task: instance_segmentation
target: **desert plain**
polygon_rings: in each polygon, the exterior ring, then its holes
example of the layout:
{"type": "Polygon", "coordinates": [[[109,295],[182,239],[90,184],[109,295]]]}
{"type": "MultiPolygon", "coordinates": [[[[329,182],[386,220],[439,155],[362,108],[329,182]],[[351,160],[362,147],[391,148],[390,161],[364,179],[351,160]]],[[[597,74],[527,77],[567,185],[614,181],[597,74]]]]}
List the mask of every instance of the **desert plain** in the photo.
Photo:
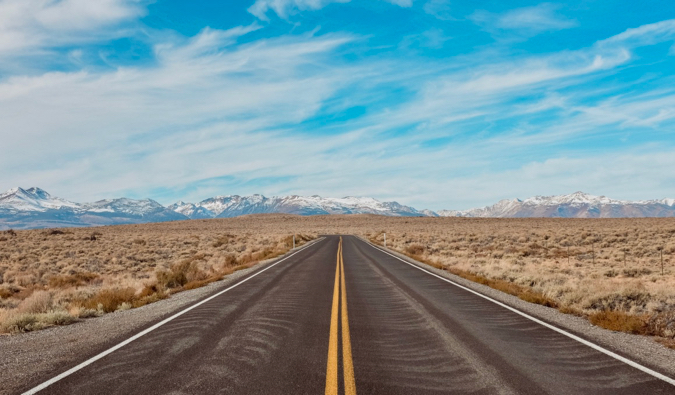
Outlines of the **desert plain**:
{"type": "Polygon", "coordinates": [[[524,300],[588,318],[593,324],[614,330],[654,336],[659,342],[672,347],[675,342],[675,219],[661,218],[615,219],[509,219],[388,217],[371,215],[352,215],[302,216],[270,214],[230,218],[88,228],[71,228],[0,232],[0,332],[17,333],[71,323],[117,310],[134,308],[220,279],[234,271],[283,254],[291,249],[294,235],[298,246],[323,234],[353,234],[383,246],[385,237],[387,247],[425,263],[517,296],[524,300]]]}

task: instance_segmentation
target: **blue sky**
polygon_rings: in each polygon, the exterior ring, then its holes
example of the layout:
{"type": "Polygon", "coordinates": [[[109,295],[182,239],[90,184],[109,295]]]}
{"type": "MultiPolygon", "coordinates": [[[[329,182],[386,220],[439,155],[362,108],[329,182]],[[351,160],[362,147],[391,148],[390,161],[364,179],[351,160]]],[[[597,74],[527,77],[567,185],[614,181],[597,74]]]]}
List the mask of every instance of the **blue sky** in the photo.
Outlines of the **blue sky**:
{"type": "Polygon", "coordinates": [[[578,190],[624,199],[675,198],[675,2],[589,0],[564,2],[405,0],[302,0],[160,1],[112,0],[0,0],[0,188],[39,186],[60,197],[81,201],[120,196],[155,199],[166,205],[177,200],[196,201],[219,194],[366,196],[432,209],[464,209],[493,203],[500,199],[570,193],[578,190]]]}

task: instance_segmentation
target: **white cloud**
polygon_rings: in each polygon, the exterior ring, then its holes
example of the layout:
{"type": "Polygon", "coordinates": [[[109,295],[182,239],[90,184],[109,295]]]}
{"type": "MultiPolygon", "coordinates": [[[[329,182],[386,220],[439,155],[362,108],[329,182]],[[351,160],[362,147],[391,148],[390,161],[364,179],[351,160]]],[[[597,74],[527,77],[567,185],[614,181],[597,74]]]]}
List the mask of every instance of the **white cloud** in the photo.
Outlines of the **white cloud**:
{"type": "Polygon", "coordinates": [[[642,45],[652,45],[659,42],[672,41],[675,37],[675,19],[670,19],[629,29],[621,33],[599,42],[598,45],[605,45],[628,44],[633,46],[642,45]]]}
{"type": "Polygon", "coordinates": [[[446,21],[455,19],[451,16],[450,9],[449,0],[429,0],[424,4],[423,8],[426,13],[434,16],[440,20],[446,21]]]}
{"type": "MultiPolygon", "coordinates": [[[[252,14],[261,20],[265,21],[269,21],[268,12],[272,11],[279,17],[283,19],[288,20],[290,16],[302,11],[319,10],[333,3],[347,3],[352,0],[257,0],[254,4],[248,8],[248,12],[252,14]]],[[[407,8],[412,6],[414,0],[383,0],[389,3],[407,8]]]]}
{"type": "Polygon", "coordinates": [[[385,0],[388,2],[405,8],[412,7],[413,3],[413,0],[385,0]]]}
{"type": "Polygon", "coordinates": [[[298,11],[313,10],[317,10],[323,8],[331,3],[345,3],[351,0],[256,0],[256,2],[247,10],[252,14],[262,20],[270,20],[267,16],[268,11],[272,11],[278,15],[281,19],[288,19],[288,17],[298,11]]]}
{"type": "Polygon", "coordinates": [[[136,19],[146,13],[137,0],[56,0],[0,0],[0,58],[13,55],[20,55],[33,51],[39,51],[48,47],[73,44],[92,41],[118,33],[107,29],[123,22],[136,19]]]}
{"type": "Polygon", "coordinates": [[[303,155],[300,148],[292,149],[282,142],[292,140],[276,134],[280,125],[299,123],[316,112],[323,101],[359,74],[349,66],[334,70],[322,65],[334,50],[352,38],[344,35],[315,37],[308,35],[293,38],[260,40],[248,45],[231,46],[234,35],[246,33],[251,28],[239,28],[229,31],[207,29],[184,44],[157,45],[157,66],[120,68],[111,72],[53,72],[33,77],[11,77],[0,84],[0,167],[13,175],[2,181],[21,185],[29,183],[94,198],[125,188],[168,187],[200,179],[250,172],[269,167],[281,159],[290,161],[303,155]]]}
{"type": "Polygon", "coordinates": [[[577,22],[557,14],[556,12],[559,7],[553,4],[547,3],[543,3],[537,6],[514,9],[501,14],[496,14],[485,11],[477,11],[469,18],[489,31],[509,30],[516,31],[526,35],[535,34],[546,31],[553,31],[571,28],[576,26],[577,22]]]}

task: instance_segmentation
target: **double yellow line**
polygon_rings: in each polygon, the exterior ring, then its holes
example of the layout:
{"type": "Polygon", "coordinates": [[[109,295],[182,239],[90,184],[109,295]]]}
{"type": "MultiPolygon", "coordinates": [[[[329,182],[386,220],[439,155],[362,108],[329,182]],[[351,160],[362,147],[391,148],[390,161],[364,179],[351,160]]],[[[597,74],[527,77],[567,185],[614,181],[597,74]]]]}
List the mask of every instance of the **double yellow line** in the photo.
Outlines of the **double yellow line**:
{"type": "Polygon", "coordinates": [[[343,370],[345,395],[356,395],[356,391],[349,330],[346,289],[344,271],[344,264],[342,254],[342,237],[340,237],[337,255],[337,260],[333,298],[329,342],[325,394],[328,395],[338,395],[338,315],[341,315],[343,370]],[[340,308],[339,304],[341,304],[341,314],[339,314],[340,308]]]}

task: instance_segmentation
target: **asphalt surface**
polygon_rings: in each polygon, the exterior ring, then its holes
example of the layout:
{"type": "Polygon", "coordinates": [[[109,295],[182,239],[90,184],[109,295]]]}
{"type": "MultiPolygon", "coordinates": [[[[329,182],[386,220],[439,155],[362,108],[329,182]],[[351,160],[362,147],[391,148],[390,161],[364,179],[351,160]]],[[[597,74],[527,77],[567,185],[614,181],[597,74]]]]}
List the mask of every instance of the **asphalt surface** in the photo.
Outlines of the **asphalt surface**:
{"type": "MultiPolygon", "coordinates": [[[[245,282],[184,314],[42,390],[39,394],[318,394],[323,393],[400,394],[675,394],[675,387],[669,384],[491,302],[421,271],[351,236],[330,236],[245,282]]],[[[63,367],[63,372],[90,357],[84,355],[82,360],[63,367]]],[[[27,390],[40,383],[27,383],[27,390]]]]}

